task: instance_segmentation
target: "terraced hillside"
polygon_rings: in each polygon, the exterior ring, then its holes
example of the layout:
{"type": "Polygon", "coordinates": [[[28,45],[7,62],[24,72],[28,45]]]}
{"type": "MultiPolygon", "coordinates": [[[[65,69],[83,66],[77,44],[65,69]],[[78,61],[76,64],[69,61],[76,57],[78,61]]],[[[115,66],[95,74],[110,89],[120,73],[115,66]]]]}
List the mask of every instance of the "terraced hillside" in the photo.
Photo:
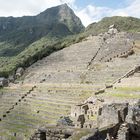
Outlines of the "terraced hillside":
{"type": "MultiPolygon", "coordinates": [[[[0,136],[6,139],[28,139],[35,129],[42,125],[49,124],[56,124],[57,120],[62,116],[66,116],[70,114],[70,110],[71,106],[85,100],[92,95],[94,95],[95,91],[101,88],[105,87],[106,84],[110,84],[123,75],[135,66],[139,64],[140,56],[140,52],[138,48],[132,47],[134,45],[131,41],[124,43],[126,40],[126,36],[119,33],[111,39],[107,40],[108,42],[104,41],[101,36],[94,36],[86,40],[54,53],[47,57],[35,63],[30,67],[26,71],[24,75],[19,80],[19,84],[13,85],[1,91],[2,92],[0,100],[1,104],[0,136]],[[124,52],[126,56],[126,54],[132,49],[136,52],[132,55],[128,55],[128,57],[122,57],[124,52]],[[108,56],[108,60],[103,57],[101,62],[99,56],[108,56]],[[121,36],[122,40],[121,44],[117,36],[121,36]],[[114,44],[112,40],[116,40],[118,44],[114,46],[114,44]],[[15,88],[13,93],[11,92],[11,88],[15,88]]],[[[109,97],[108,95],[104,95],[109,97]]]]}
{"type": "Polygon", "coordinates": [[[56,52],[52,54],[48,57],[44,58],[43,60],[39,61],[31,66],[29,69],[27,69],[25,80],[24,82],[31,83],[40,83],[44,82],[51,83],[81,83],[81,80],[80,75],[85,71],[87,71],[87,67],[88,63],[96,53],[97,51],[100,47],[100,43],[101,43],[98,37],[93,38],[95,39],[90,40],[75,44],[70,47],[64,49],[58,52],[56,52]]]}
{"type": "Polygon", "coordinates": [[[106,89],[104,94],[98,95],[97,96],[97,97],[101,97],[105,99],[108,102],[113,102],[111,103],[117,102],[121,102],[119,103],[125,102],[129,102],[129,104],[133,104],[137,102],[140,97],[140,71],[139,71],[128,77],[123,78],[114,84],[115,85],[111,88],[106,89]]]}
{"type": "MultiPolygon", "coordinates": [[[[14,96],[14,98],[12,93],[10,91],[12,90],[7,91],[7,96],[5,92],[4,93],[7,98],[5,99],[2,95],[1,110],[1,120],[2,118],[0,125],[0,136],[10,139],[12,138],[14,139],[19,138],[23,139],[25,138],[29,138],[32,133],[33,133],[35,129],[42,125],[47,124],[56,124],[57,119],[61,116],[65,115],[67,116],[70,112],[71,105],[77,103],[77,101],[81,101],[90,96],[93,91],[93,87],[89,86],[82,87],[82,91],[80,86],[78,85],[60,84],[52,85],[40,84],[33,91],[24,98],[22,99],[23,95],[24,95],[28,92],[22,91],[22,96],[18,99],[18,96],[14,96]],[[19,99],[20,99],[22,100],[20,102],[19,99]],[[7,102],[8,99],[8,104],[7,102]]],[[[14,95],[15,93],[17,91],[14,91],[14,95]]],[[[18,87],[18,91],[20,90],[18,87]]]]}

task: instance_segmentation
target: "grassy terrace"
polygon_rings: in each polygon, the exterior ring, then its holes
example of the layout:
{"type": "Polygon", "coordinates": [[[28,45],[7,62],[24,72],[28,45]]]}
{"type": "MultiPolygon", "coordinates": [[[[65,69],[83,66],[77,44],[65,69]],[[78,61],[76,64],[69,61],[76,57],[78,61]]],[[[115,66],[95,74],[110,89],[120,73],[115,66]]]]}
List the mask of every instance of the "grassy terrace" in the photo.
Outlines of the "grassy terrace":
{"type": "Polygon", "coordinates": [[[105,93],[100,96],[107,97],[111,97],[109,98],[114,97],[116,97],[122,99],[140,99],[140,87],[116,87],[118,88],[111,89],[107,89],[105,93]]]}
{"type": "Polygon", "coordinates": [[[94,132],[94,130],[82,129],[76,129],[76,130],[78,133],[74,135],[73,134],[72,140],[78,140],[82,137],[87,135],[91,133],[92,135],[94,132]]]}
{"type": "Polygon", "coordinates": [[[105,95],[108,96],[121,98],[126,98],[135,99],[139,99],[140,97],[140,95],[132,94],[118,93],[109,93],[105,95]]]}
{"type": "MultiPolygon", "coordinates": [[[[36,89],[29,94],[25,99],[18,103],[18,105],[4,118],[3,119],[0,123],[0,127],[3,131],[0,132],[0,136],[5,136],[8,138],[12,138],[13,140],[15,139],[14,134],[15,133],[22,136],[25,140],[29,138],[29,137],[36,128],[45,124],[56,124],[57,118],[58,120],[60,116],[64,115],[66,116],[70,114],[71,105],[73,105],[87,98],[93,94],[92,89],[94,88],[90,85],[71,85],[67,84],[63,85],[53,85],[39,84],[36,89]]],[[[16,101],[15,96],[13,97],[11,96],[12,94],[17,95],[19,91],[23,93],[26,93],[27,89],[31,86],[25,86],[23,92],[18,86],[17,88],[12,90],[14,92],[9,92],[9,88],[1,90],[6,93],[5,94],[5,95],[9,95],[1,106],[1,111],[3,111],[7,109],[6,101],[10,101],[8,107],[10,107],[11,101],[13,105],[13,100],[16,101]]]]}
{"type": "MultiPolygon", "coordinates": [[[[62,115],[66,116],[70,114],[71,105],[76,104],[84,100],[93,95],[96,90],[106,83],[110,83],[120,75],[116,75],[112,78],[111,74],[117,73],[121,74],[128,70],[129,64],[134,62],[133,61],[129,61],[126,63],[126,60],[120,61],[124,63],[121,66],[115,67],[117,63],[113,64],[113,67],[111,62],[106,64],[110,65],[106,75],[106,71],[100,72],[92,71],[87,77],[89,81],[93,81],[94,85],[87,82],[87,84],[77,84],[75,83],[71,84],[65,83],[60,84],[56,84],[38,83],[36,84],[37,88],[33,91],[14,107],[14,108],[11,112],[7,114],[5,118],[2,118],[2,121],[0,123],[0,136],[4,136],[8,139],[15,139],[14,134],[15,132],[18,136],[22,136],[25,140],[29,138],[36,128],[43,125],[48,124],[56,124],[56,122],[62,115]],[[125,64],[128,66],[123,65],[125,64]]],[[[19,86],[15,87],[0,89],[0,93],[3,93],[2,98],[0,98],[0,115],[2,116],[4,112],[19,100],[27,91],[33,87],[32,83],[29,85],[25,85],[22,87],[19,86]]],[[[107,89],[106,92],[98,96],[108,97],[106,98],[110,99],[135,99],[140,98],[140,87],[118,87],[113,89],[107,89]]],[[[79,140],[80,137],[90,133],[90,131],[86,130],[79,130],[80,133],[75,136],[72,140],[79,140]]],[[[127,59],[135,60],[135,57],[132,56],[127,59]]],[[[97,116],[93,116],[95,117],[89,118],[92,120],[96,120],[97,116]]]]}
{"type": "Polygon", "coordinates": [[[117,87],[116,90],[121,91],[129,91],[132,92],[130,91],[136,92],[140,92],[140,87],[117,87]]]}

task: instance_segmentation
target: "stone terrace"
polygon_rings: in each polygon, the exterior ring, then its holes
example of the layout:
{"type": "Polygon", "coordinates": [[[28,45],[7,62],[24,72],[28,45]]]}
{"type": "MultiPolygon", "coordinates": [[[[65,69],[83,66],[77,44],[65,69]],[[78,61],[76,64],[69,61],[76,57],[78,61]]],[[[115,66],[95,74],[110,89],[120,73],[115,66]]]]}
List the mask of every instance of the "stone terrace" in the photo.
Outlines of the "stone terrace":
{"type": "MultiPolygon", "coordinates": [[[[37,128],[42,125],[47,124],[56,124],[57,119],[61,116],[65,115],[66,116],[70,114],[71,106],[83,101],[92,95],[99,89],[104,87],[106,84],[110,84],[119,78],[136,65],[139,64],[140,56],[139,52],[125,58],[114,58],[110,62],[99,61],[98,56],[101,51],[104,56],[108,55],[112,58],[112,53],[107,54],[109,51],[103,53],[102,48],[104,43],[102,39],[98,37],[92,37],[92,39],[75,44],[69,47],[54,53],[47,57],[37,62],[27,69],[23,78],[24,78],[23,85],[18,87],[15,92],[13,89],[13,93],[9,88],[8,92],[3,90],[3,94],[0,98],[1,109],[0,112],[1,116],[0,127],[0,136],[6,139],[17,139],[19,136],[19,139],[28,139],[32,132],[37,128]],[[28,87],[21,91],[21,86],[28,86],[28,87]],[[12,108],[13,108],[10,112],[6,112],[12,108]]],[[[116,46],[117,45],[112,45],[110,49],[109,45],[108,48],[111,52],[115,50],[116,46]],[[115,47],[113,50],[113,46],[115,47]]],[[[125,51],[122,44],[119,48],[123,48],[122,52],[129,50],[130,46],[125,46],[126,50],[125,51]]],[[[122,51],[120,49],[119,53],[122,51]]]]}
{"type": "Polygon", "coordinates": [[[60,51],[56,52],[32,65],[27,71],[28,75],[26,77],[25,82],[31,83],[33,82],[37,83],[42,81],[49,83],[80,83],[80,76],[83,72],[87,71],[87,67],[88,63],[96,53],[100,46],[101,40],[100,41],[99,37],[95,37],[91,40],[90,40],[75,44],[71,46],[60,51]]]}
{"type": "MultiPolygon", "coordinates": [[[[77,103],[82,101],[86,98],[92,95],[94,88],[91,86],[86,85],[86,86],[82,85],[56,84],[39,84],[38,87],[16,105],[14,107],[9,113],[6,113],[6,117],[2,117],[2,119],[0,123],[0,136],[2,136],[10,139],[11,138],[15,139],[19,137],[22,139],[27,139],[34,131],[36,129],[40,126],[46,124],[56,124],[56,122],[60,117],[64,115],[66,116],[70,114],[71,105],[77,104],[77,103]]],[[[12,100],[11,98],[12,103],[7,104],[10,106],[6,107],[7,101],[6,103],[1,105],[2,107],[1,111],[3,111],[2,114],[6,112],[3,112],[7,110],[13,105],[13,102],[17,102],[17,100],[12,100]]],[[[10,97],[7,97],[7,100],[10,100],[10,97]]]]}

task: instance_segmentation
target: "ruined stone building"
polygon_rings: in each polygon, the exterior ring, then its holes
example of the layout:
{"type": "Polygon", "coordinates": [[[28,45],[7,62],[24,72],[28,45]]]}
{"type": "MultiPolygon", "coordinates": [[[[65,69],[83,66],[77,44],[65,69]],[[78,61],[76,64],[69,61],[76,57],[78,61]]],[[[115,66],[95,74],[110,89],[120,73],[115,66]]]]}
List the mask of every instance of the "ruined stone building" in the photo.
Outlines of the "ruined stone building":
{"type": "Polygon", "coordinates": [[[102,106],[103,102],[104,101],[96,98],[90,97],[92,98],[87,99],[84,103],[80,104],[77,105],[72,107],[71,110],[71,116],[74,120],[74,124],[76,128],[92,128],[96,126],[97,125],[96,122],[97,117],[99,108],[102,106]]]}
{"type": "Polygon", "coordinates": [[[117,32],[118,34],[118,30],[114,24],[112,25],[110,25],[109,28],[108,33],[112,35],[116,34],[117,32]]]}
{"type": "Polygon", "coordinates": [[[17,70],[15,76],[16,74],[16,78],[21,77],[23,75],[24,71],[25,70],[21,67],[20,66],[17,70]]]}

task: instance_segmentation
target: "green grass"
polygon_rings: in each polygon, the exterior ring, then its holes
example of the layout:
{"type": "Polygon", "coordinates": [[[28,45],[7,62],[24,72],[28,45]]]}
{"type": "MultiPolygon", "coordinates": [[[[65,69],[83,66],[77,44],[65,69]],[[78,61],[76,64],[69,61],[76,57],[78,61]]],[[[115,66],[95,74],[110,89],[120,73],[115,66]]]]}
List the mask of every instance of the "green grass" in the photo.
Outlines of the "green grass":
{"type": "Polygon", "coordinates": [[[47,101],[43,100],[45,101],[41,100],[43,101],[39,100],[32,100],[31,102],[35,104],[39,104],[37,105],[42,104],[48,103],[46,104],[54,105],[67,106],[68,107],[72,105],[70,103],[60,102],[59,103],[50,101],[47,101]]]}
{"type": "Polygon", "coordinates": [[[87,129],[76,129],[77,133],[78,134],[73,135],[71,138],[71,140],[80,140],[81,137],[82,139],[82,137],[87,135],[91,133],[91,131],[87,129]]]}
{"type": "Polygon", "coordinates": [[[114,90],[123,91],[131,91],[134,92],[132,91],[139,92],[140,92],[140,87],[118,87],[114,90]]]}
{"type": "MultiPolygon", "coordinates": [[[[25,68],[30,66],[31,65],[35,62],[41,59],[46,56],[50,55],[53,52],[57,51],[61,49],[69,46],[72,44],[82,41],[83,39],[91,34],[98,34],[102,32],[104,32],[108,30],[109,25],[114,24],[116,24],[117,25],[119,30],[122,31],[136,32],[140,32],[140,20],[136,18],[128,17],[111,17],[109,18],[105,18],[97,23],[92,24],[87,27],[85,31],[86,32],[79,33],[81,34],[72,35],[58,36],[53,35],[49,36],[44,36],[37,39],[32,42],[28,43],[24,49],[20,45],[15,46],[15,51],[21,48],[23,49],[21,52],[14,56],[5,56],[5,57],[0,55],[0,76],[8,77],[8,76],[13,74],[17,68],[22,66],[23,67],[25,68]]],[[[0,42],[0,52],[2,53],[4,48],[11,48],[12,44],[11,43],[2,41],[4,42],[0,42]]],[[[23,42],[30,41],[23,38],[23,42]]],[[[7,50],[6,52],[12,52],[7,50]]],[[[22,37],[22,34],[18,35],[20,36],[21,35],[22,37]]],[[[99,67],[98,67],[99,69],[101,68],[99,67]]],[[[62,31],[63,33],[63,28],[62,31]]]]}
{"type": "Polygon", "coordinates": [[[110,96],[120,98],[126,98],[135,99],[139,99],[140,98],[140,94],[138,95],[139,94],[134,94],[120,93],[106,93],[103,95],[108,96],[110,96]]]}
{"type": "Polygon", "coordinates": [[[0,88],[0,93],[8,94],[11,93],[9,94],[13,93],[18,95],[21,94],[19,95],[24,94],[30,89],[32,88],[28,87],[24,87],[26,86],[22,87],[19,89],[13,89],[8,87],[0,88]]]}
{"type": "MultiPolygon", "coordinates": [[[[50,55],[52,52],[57,51],[70,45],[74,43],[80,42],[82,40],[86,37],[91,34],[96,34],[107,31],[110,24],[117,24],[119,30],[124,31],[136,32],[140,31],[140,20],[136,18],[130,17],[111,17],[109,18],[105,18],[99,22],[90,25],[86,28],[85,32],[75,35],[71,35],[67,34],[68,35],[56,36],[52,31],[51,35],[45,35],[41,37],[38,38],[38,37],[31,41],[30,42],[31,37],[26,38],[26,32],[17,33],[8,34],[8,38],[13,38],[10,36],[16,37],[16,40],[20,39],[19,40],[20,44],[14,44],[10,42],[6,41],[0,41],[0,53],[1,53],[6,49],[8,50],[4,51],[9,53],[13,51],[7,49],[13,48],[14,49],[13,53],[20,50],[20,52],[15,55],[10,55],[3,57],[5,56],[0,55],[0,76],[8,77],[8,76],[13,74],[17,68],[21,66],[25,68],[29,66],[38,60],[39,60],[44,57],[50,55]],[[18,35],[18,39],[16,35],[16,34],[18,35]],[[53,33],[53,37],[52,34],[52,32],[53,33]],[[26,46],[23,45],[27,44],[26,45],[26,46]]],[[[62,26],[58,26],[59,28],[63,28],[59,31],[60,34],[64,32],[65,31],[62,26]]],[[[71,28],[72,23],[67,21],[67,25],[71,28]]],[[[40,34],[40,31],[43,32],[43,26],[41,29],[40,26],[38,31],[40,34]]],[[[58,30],[55,25],[56,31],[58,30]]],[[[38,34],[37,31],[35,35],[38,34]]],[[[30,19],[26,19],[27,21],[30,19]]]]}
{"type": "Polygon", "coordinates": [[[94,116],[90,116],[89,120],[96,121],[97,119],[97,115],[92,115],[94,116]]]}
{"type": "Polygon", "coordinates": [[[140,19],[132,17],[125,17],[116,16],[112,17],[106,17],[102,19],[102,20],[97,23],[94,23],[90,25],[86,28],[86,30],[85,34],[94,34],[94,35],[108,31],[108,27],[113,24],[115,24],[116,25],[118,30],[121,31],[134,32],[132,33],[139,32],[140,32],[140,19]]]}

